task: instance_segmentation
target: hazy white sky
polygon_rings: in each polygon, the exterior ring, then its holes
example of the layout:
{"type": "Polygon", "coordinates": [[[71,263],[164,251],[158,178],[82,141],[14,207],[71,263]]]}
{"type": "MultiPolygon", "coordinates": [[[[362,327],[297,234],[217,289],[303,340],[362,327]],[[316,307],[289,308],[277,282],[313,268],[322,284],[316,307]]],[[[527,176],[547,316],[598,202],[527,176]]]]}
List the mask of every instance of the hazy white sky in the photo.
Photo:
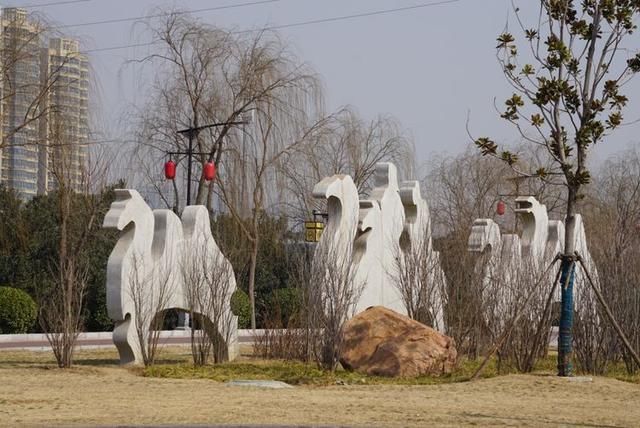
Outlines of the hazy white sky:
{"type": "MultiPolygon", "coordinates": [[[[312,65],[324,79],[329,110],[348,104],[355,106],[364,117],[371,118],[380,113],[390,114],[398,118],[414,137],[420,160],[424,161],[435,154],[454,153],[463,150],[470,142],[465,129],[468,111],[472,131],[477,135],[489,135],[502,142],[518,142],[517,132],[499,118],[494,108],[494,97],[500,105],[510,90],[495,59],[496,36],[503,31],[508,21],[516,34],[510,0],[460,0],[456,2],[389,14],[290,28],[280,30],[301,58],[312,65]]],[[[156,6],[174,6],[189,10],[244,3],[251,0],[182,0],[171,2],[144,0],[88,0],[81,3],[33,8],[49,15],[57,24],[70,26],[60,30],[82,38],[86,50],[150,41],[146,34],[132,28],[132,22],[73,26],[77,24],[146,15],[156,6]]],[[[434,2],[436,0],[281,0],[266,4],[198,13],[199,18],[215,25],[245,29],[319,19],[434,2]]],[[[122,137],[120,119],[129,106],[142,101],[144,76],[135,76],[135,68],[122,68],[125,60],[143,56],[148,48],[139,47],[90,53],[100,90],[99,102],[109,137],[122,137]]],[[[595,150],[595,158],[600,159],[640,142],[640,123],[624,127],[595,150]]],[[[537,0],[515,0],[531,24],[535,24],[537,0]]],[[[625,117],[632,119],[640,118],[639,100],[629,105],[625,117]]],[[[54,0],[18,0],[4,4],[8,6],[49,3],[54,0]]],[[[627,95],[640,99],[640,78],[626,89],[627,95]]],[[[640,46],[636,37],[627,48],[637,51],[640,46]]]]}

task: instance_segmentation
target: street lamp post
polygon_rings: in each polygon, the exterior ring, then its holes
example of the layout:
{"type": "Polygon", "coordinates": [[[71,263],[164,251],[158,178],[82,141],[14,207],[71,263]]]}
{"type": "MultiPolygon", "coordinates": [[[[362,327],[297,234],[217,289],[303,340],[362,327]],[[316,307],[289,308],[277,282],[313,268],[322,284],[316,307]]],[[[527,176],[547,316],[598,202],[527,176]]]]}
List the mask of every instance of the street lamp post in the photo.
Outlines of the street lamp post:
{"type": "Polygon", "coordinates": [[[193,155],[208,155],[208,153],[194,152],[193,147],[193,142],[201,130],[215,127],[240,125],[246,123],[246,121],[234,121],[230,122],[215,123],[196,127],[192,127],[177,131],[180,134],[188,136],[188,151],[177,151],[167,152],[168,156],[177,155],[187,155],[187,187],[186,206],[190,206],[191,202],[192,163],[193,155]]]}
{"type": "MultiPolygon", "coordinates": [[[[175,151],[165,153],[170,156],[174,156],[187,155],[187,187],[186,206],[191,205],[192,164],[193,155],[207,155],[210,153],[194,152],[193,147],[193,142],[201,130],[211,128],[223,126],[231,126],[245,124],[245,121],[236,121],[232,122],[215,123],[196,127],[192,127],[177,131],[180,134],[188,136],[188,151],[175,151]]],[[[205,166],[203,172],[206,180],[213,180],[215,173],[215,166],[211,160],[205,166]]],[[[170,160],[165,166],[165,177],[171,180],[175,178],[175,171],[176,165],[170,160]]],[[[179,329],[189,329],[189,313],[179,313],[179,329]]]]}

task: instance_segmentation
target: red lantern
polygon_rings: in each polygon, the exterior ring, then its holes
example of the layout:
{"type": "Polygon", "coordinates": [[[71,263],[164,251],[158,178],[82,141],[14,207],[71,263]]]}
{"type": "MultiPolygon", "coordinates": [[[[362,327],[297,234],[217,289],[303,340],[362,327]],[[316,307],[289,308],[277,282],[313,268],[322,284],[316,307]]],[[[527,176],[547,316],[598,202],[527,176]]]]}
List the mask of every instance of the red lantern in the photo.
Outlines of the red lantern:
{"type": "Polygon", "coordinates": [[[203,169],[203,174],[206,181],[210,181],[214,179],[215,177],[216,170],[215,165],[213,162],[206,162],[203,169]]]}
{"type": "Polygon", "coordinates": [[[501,216],[505,214],[506,208],[506,204],[501,200],[497,202],[496,213],[501,216]]]}
{"type": "Polygon", "coordinates": [[[175,178],[176,174],[176,164],[174,161],[170,160],[165,163],[165,165],[164,170],[166,179],[172,180],[175,178]]]}

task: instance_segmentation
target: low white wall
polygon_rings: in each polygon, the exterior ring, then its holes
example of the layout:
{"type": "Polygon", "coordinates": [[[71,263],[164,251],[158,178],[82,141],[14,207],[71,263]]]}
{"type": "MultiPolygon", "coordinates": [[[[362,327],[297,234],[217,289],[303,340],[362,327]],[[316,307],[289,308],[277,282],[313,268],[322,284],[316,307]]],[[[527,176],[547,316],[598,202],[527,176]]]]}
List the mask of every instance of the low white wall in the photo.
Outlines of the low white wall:
{"type": "MultiPolygon", "coordinates": [[[[16,334],[14,335],[0,335],[0,351],[5,350],[50,350],[45,334],[16,334]]],[[[111,340],[112,336],[112,332],[93,332],[89,333],[80,333],[77,347],[81,349],[98,348],[109,348],[114,346],[111,340]],[[83,345],[83,342],[97,340],[109,342],[102,344],[87,344],[83,345]]],[[[185,345],[189,344],[190,334],[190,330],[174,330],[170,331],[163,331],[159,334],[161,339],[184,339],[184,342],[171,343],[171,345],[185,345]]],[[[265,330],[260,329],[256,329],[255,332],[249,329],[238,330],[238,336],[240,343],[249,344],[253,343],[253,337],[263,335],[265,330]]],[[[552,327],[550,336],[549,345],[550,349],[557,349],[558,327],[552,327]]]]}
{"type": "MultiPolygon", "coordinates": [[[[50,348],[45,334],[8,334],[6,335],[0,335],[0,351],[5,350],[49,350],[50,348]]],[[[112,340],[112,332],[90,332],[88,333],[80,333],[77,345],[78,349],[101,348],[109,348],[114,346],[112,340]],[[96,341],[104,341],[104,343],[86,343],[96,341]]],[[[160,332],[160,339],[173,339],[178,341],[169,344],[173,345],[186,345],[190,343],[190,330],[173,330],[160,332]]],[[[254,336],[254,332],[248,329],[246,330],[238,330],[238,337],[241,343],[251,343],[254,336]]],[[[255,336],[263,334],[264,330],[255,330],[255,336]]]]}

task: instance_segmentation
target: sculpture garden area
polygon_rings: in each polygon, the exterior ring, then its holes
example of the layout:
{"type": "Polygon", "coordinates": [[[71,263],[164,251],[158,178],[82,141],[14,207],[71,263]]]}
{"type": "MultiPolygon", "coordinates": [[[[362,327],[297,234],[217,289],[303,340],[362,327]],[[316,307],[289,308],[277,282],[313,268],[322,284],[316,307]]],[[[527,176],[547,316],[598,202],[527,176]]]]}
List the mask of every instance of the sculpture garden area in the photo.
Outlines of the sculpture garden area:
{"type": "MultiPolygon", "coordinates": [[[[454,426],[500,424],[523,426],[573,424],[631,426],[640,418],[638,376],[626,375],[622,362],[610,370],[608,377],[555,378],[556,358],[552,350],[536,360],[529,374],[517,374],[519,367],[500,367],[493,356],[476,381],[470,381],[483,362],[457,353],[455,341],[446,335],[445,301],[446,279],[440,266],[440,254],[433,249],[429,211],[417,182],[398,182],[395,165],[382,162],[376,166],[373,188],[368,196],[360,197],[349,175],[329,176],[314,187],[313,196],[327,205],[328,220],[320,242],[313,248],[310,276],[315,286],[314,302],[327,313],[337,288],[347,303],[339,342],[331,349],[324,336],[311,336],[322,349],[336,350],[334,371],[311,359],[306,362],[274,354],[273,344],[290,340],[300,347],[300,331],[270,333],[253,338],[253,345],[238,342],[237,318],[229,305],[236,283],[233,271],[211,235],[206,208],[189,206],[180,218],[168,210],[151,210],[134,190],[119,190],[103,224],[121,233],[107,266],[107,298],[109,314],[115,322],[113,337],[115,348],[77,350],[74,368],[57,371],[50,352],[0,351],[0,425],[177,424],[181,423],[306,424],[368,426],[454,426]],[[159,339],[157,354],[152,359],[155,312],[173,308],[185,309],[204,321],[192,348],[166,346],[159,339]],[[424,283],[427,297],[413,314],[424,322],[410,319],[412,301],[399,285],[416,250],[425,257],[427,271],[403,280],[424,283]],[[192,349],[211,342],[212,364],[194,365],[192,349]],[[292,387],[280,389],[228,384],[240,380],[282,381],[292,387]],[[215,271],[215,280],[204,275],[215,271]],[[558,415],[558,405],[567,410],[558,415]]],[[[524,220],[522,235],[502,234],[493,220],[477,219],[470,228],[468,252],[481,254],[475,265],[484,290],[482,295],[491,311],[506,312],[522,297],[521,291],[507,286],[514,278],[548,278],[546,267],[562,244],[562,222],[548,220],[545,206],[530,197],[516,199],[516,213],[524,220]]],[[[583,275],[577,270],[575,286],[577,302],[591,298],[583,275]]],[[[576,247],[591,264],[582,224],[576,247]]],[[[531,297],[534,301],[545,302],[553,277],[531,297]]],[[[544,313],[532,311],[529,322],[538,323],[544,313]]],[[[315,324],[325,330],[336,325],[315,324]]]]}

